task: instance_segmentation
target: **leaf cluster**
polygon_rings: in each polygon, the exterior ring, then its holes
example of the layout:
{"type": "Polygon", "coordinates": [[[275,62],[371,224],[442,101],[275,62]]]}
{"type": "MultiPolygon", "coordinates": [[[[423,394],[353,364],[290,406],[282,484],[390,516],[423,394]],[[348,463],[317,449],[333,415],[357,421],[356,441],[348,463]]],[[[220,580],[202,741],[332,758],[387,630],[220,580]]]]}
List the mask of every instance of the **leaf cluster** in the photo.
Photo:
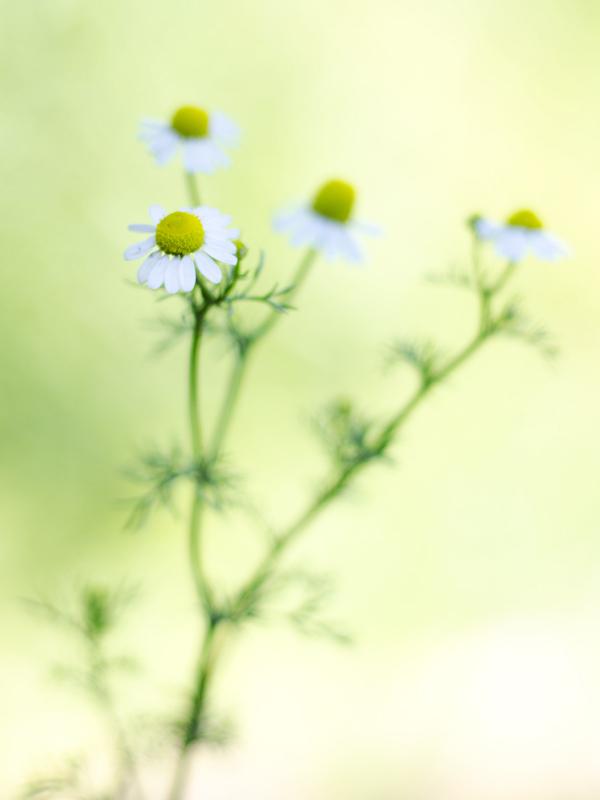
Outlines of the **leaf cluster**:
{"type": "Polygon", "coordinates": [[[277,313],[284,313],[293,308],[286,299],[294,287],[292,283],[282,287],[275,283],[266,291],[260,292],[257,287],[265,265],[265,255],[261,252],[256,266],[252,269],[238,272],[235,281],[230,284],[238,290],[234,293],[225,293],[223,299],[224,306],[230,311],[236,303],[247,302],[264,304],[277,313]]]}
{"type": "Polygon", "coordinates": [[[437,374],[442,367],[444,357],[442,352],[432,340],[400,339],[392,343],[388,348],[386,361],[388,365],[403,363],[407,364],[418,372],[423,384],[427,385],[433,382],[437,374]]]}
{"type": "Polygon", "coordinates": [[[127,527],[138,529],[145,523],[153,512],[162,507],[174,511],[174,492],[177,484],[183,479],[194,484],[198,493],[206,504],[220,511],[233,504],[238,483],[237,477],[227,466],[223,458],[211,458],[207,457],[197,460],[186,458],[180,448],[174,447],[165,452],[156,448],[140,455],[138,465],[128,471],[130,479],[140,487],[139,493],[131,499],[132,508],[127,523],[127,527]]]}
{"type": "Polygon", "coordinates": [[[542,355],[548,358],[554,358],[558,353],[558,349],[550,332],[542,325],[531,319],[523,310],[518,301],[511,301],[502,311],[497,320],[497,329],[499,333],[513,337],[539,350],[542,355]]]}
{"type": "Polygon", "coordinates": [[[341,470],[381,457],[381,452],[372,446],[375,423],[356,411],[351,401],[342,399],[329,404],[315,420],[314,428],[335,466],[341,470]]]}

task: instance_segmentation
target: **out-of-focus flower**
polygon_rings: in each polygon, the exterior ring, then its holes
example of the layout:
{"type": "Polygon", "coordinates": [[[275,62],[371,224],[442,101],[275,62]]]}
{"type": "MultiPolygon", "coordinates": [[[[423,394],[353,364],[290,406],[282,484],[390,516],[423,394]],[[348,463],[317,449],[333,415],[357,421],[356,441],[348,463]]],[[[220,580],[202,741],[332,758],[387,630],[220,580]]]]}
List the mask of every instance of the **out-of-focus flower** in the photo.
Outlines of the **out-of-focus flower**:
{"type": "Polygon", "coordinates": [[[237,259],[235,240],[240,231],[228,228],[231,218],[217,210],[208,207],[184,208],[169,214],[159,205],[150,206],[149,214],[153,224],[134,224],[129,226],[129,230],[151,234],[148,238],[127,248],[124,254],[125,260],[133,260],[147,256],[137,272],[138,281],[155,290],[164,285],[168,293],[175,293],[179,291],[190,292],[196,284],[196,268],[210,283],[219,284],[222,274],[217,262],[235,266],[237,259]]]}
{"type": "Polygon", "coordinates": [[[221,112],[208,112],[201,108],[193,106],[183,106],[175,112],[170,122],[147,120],[142,121],[140,137],[147,145],[158,164],[162,165],[168,162],[178,149],[181,147],[184,167],[187,172],[211,174],[217,169],[229,166],[231,160],[224,149],[236,145],[239,139],[239,130],[236,124],[221,112]]]}
{"type": "Polygon", "coordinates": [[[545,230],[540,219],[533,211],[525,209],[514,213],[503,223],[497,222],[484,217],[475,217],[472,223],[474,229],[479,239],[492,242],[499,255],[514,263],[519,262],[530,253],[545,261],[553,261],[567,257],[570,253],[569,247],[557,237],[545,230]]]}
{"type": "Polygon", "coordinates": [[[352,219],[356,195],[355,188],[344,180],[335,179],[327,182],[319,189],[310,205],[297,207],[281,212],[275,217],[274,226],[277,231],[289,233],[292,246],[309,246],[321,252],[330,260],[339,257],[355,263],[365,260],[356,238],[357,233],[376,235],[380,232],[373,226],[352,219]]]}

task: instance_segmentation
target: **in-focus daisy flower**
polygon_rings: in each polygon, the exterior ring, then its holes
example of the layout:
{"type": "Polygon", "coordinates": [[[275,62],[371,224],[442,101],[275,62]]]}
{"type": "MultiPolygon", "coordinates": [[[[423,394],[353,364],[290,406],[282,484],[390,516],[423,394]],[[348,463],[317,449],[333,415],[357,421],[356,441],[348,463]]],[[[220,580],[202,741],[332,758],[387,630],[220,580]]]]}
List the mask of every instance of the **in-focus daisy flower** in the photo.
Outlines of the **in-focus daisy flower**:
{"type": "Polygon", "coordinates": [[[236,124],[220,112],[209,112],[202,108],[191,106],[183,106],[176,111],[169,122],[150,120],[143,120],[140,137],[148,146],[150,151],[160,165],[167,163],[177,150],[181,148],[185,170],[189,173],[201,173],[210,174],[220,168],[229,166],[230,160],[224,149],[233,146],[239,141],[239,130],[236,124]]]}
{"type": "Polygon", "coordinates": [[[321,252],[329,259],[340,257],[354,263],[363,261],[363,254],[356,240],[356,232],[375,235],[379,232],[375,227],[357,221],[352,218],[356,195],[355,188],[344,180],[335,179],[327,182],[319,189],[310,205],[292,208],[275,216],[274,226],[277,231],[289,233],[292,245],[297,246],[309,246],[321,252]]]}
{"type": "Polygon", "coordinates": [[[218,262],[234,266],[237,261],[237,250],[235,240],[240,231],[229,228],[230,218],[215,209],[204,207],[184,208],[169,214],[159,205],[150,206],[149,214],[153,224],[134,224],[129,226],[129,230],[151,234],[148,238],[127,248],[124,254],[125,260],[134,260],[146,256],[137,273],[138,282],[156,290],[164,286],[168,293],[191,292],[196,283],[196,268],[210,283],[219,284],[222,276],[218,262]]]}
{"type": "Polygon", "coordinates": [[[477,217],[472,223],[479,240],[490,241],[501,256],[514,263],[519,262],[530,253],[545,261],[553,261],[566,257],[570,254],[569,247],[559,239],[545,230],[540,219],[533,211],[525,209],[513,213],[503,224],[483,217],[477,217]]]}

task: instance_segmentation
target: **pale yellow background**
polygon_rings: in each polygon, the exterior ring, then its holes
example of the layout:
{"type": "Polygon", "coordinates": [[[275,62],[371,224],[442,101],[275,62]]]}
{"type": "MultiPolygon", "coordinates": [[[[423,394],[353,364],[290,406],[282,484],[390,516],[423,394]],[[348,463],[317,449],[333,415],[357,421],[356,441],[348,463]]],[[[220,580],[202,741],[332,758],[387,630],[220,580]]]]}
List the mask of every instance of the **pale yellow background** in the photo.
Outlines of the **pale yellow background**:
{"type": "MultiPolygon", "coordinates": [[[[563,354],[552,365],[512,341],[497,343],[431,397],[404,433],[393,466],[371,468],[347,498],[321,518],[294,558],[338,577],[332,613],[356,634],[350,650],[300,638],[281,627],[255,629],[238,642],[216,687],[216,707],[237,720],[237,739],[229,749],[200,761],[194,798],[263,800],[590,800],[600,793],[600,538],[598,530],[600,298],[598,207],[600,120],[600,4],[594,0],[370,0],[132,1],[26,0],[2,4],[1,102],[0,477],[0,797],[9,799],[20,780],[61,762],[61,754],[105,749],[102,732],[85,704],[47,678],[53,664],[76,656],[68,642],[26,614],[19,599],[36,593],[67,599],[74,583],[131,579],[143,587],[125,637],[147,665],[126,694],[131,712],[161,713],[178,705],[197,638],[181,521],[162,513],[140,534],[122,533],[127,483],[120,470],[147,442],[166,445],[185,434],[184,350],[158,360],[148,357],[156,337],[147,324],[166,308],[127,284],[136,268],[121,261],[129,222],[143,221],[148,204],[178,205],[183,199],[180,166],[156,167],[135,137],[141,116],[166,117],[182,102],[220,108],[239,121],[245,135],[232,169],[202,182],[206,201],[232,213],[252,248],[267,247],[269,279],[285,280],[298,256],[269,230],[273,209],[308,194],[329,175],[348,176],[360,189],[359,214],[385,228],[385,238],[371,244],[366,269],[319,263],[296,312],[277,331],[253,367],[231,441],[231,456],[271,519],[284,522],[318,481],[326,466],[306,424],[315,409],[337,394],[352,394],[372,414],[391,411],[409,389],[409,372],[382,372],[383,346],[397,335],[432,333],[449,346],[460,344],[476,320],[467,295],[422,282],[426,274],[464,263],[469,250],[463,220],[476,210],[500,217],[523,205],[533,207],[576,253],[565,265],[527,264],[517,282],[533,316],[551,328],[563,354]]],[[[256,552],[257,539],[234,518],[211,528],[211,558],[220,574],[241,574],[256,552]]],[[[216,346],[208,354],[204,373],[208,411],[214,408],[227,356],[216,346]]],[[[150,778],[158,797],[161,769],[150,778]]]]}

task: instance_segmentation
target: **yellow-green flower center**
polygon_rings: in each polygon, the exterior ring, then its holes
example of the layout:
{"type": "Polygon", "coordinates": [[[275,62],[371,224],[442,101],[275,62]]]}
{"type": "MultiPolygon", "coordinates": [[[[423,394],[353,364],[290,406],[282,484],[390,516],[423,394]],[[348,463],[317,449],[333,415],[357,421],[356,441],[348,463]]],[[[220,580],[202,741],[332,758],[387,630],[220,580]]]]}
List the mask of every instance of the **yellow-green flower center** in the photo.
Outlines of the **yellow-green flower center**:
{"type": "Polygon", "coordinates": [[[514,227],[519,227],[534,230],[543,228],[543,224],[537,215],[532,211],[527,209],[523,209],[512,214],[507,220],[507,224],[514,227]]]}
{"type": "Polygon", "coordinates": [[[312,207],[315,212],[329,219],[344,223],[350,219],[354,206],[356,193],[354,187],[350,184],[342,180],[337,179],[329,181],[322,186],[317,193],[312,203],[312,207]]]}
{"type": "Polygon", "coordinates": [[[156,229],[156,241],[159,248],[165,253],[173,255],[186,255],[197,251],[204,242],[204,229],[198,217],[190,213],[178,211],[168,215],[159,222],[156,229]]]}
{"type": "Polygon", "coordinates": [[[182,136],[187,137],[204,137],[207,135],[209,126],[209,115],[207,111],[198,107],[192,106],[183,106],[176,111],[172,118],[171,124],[173,129],[182,136]]]}

